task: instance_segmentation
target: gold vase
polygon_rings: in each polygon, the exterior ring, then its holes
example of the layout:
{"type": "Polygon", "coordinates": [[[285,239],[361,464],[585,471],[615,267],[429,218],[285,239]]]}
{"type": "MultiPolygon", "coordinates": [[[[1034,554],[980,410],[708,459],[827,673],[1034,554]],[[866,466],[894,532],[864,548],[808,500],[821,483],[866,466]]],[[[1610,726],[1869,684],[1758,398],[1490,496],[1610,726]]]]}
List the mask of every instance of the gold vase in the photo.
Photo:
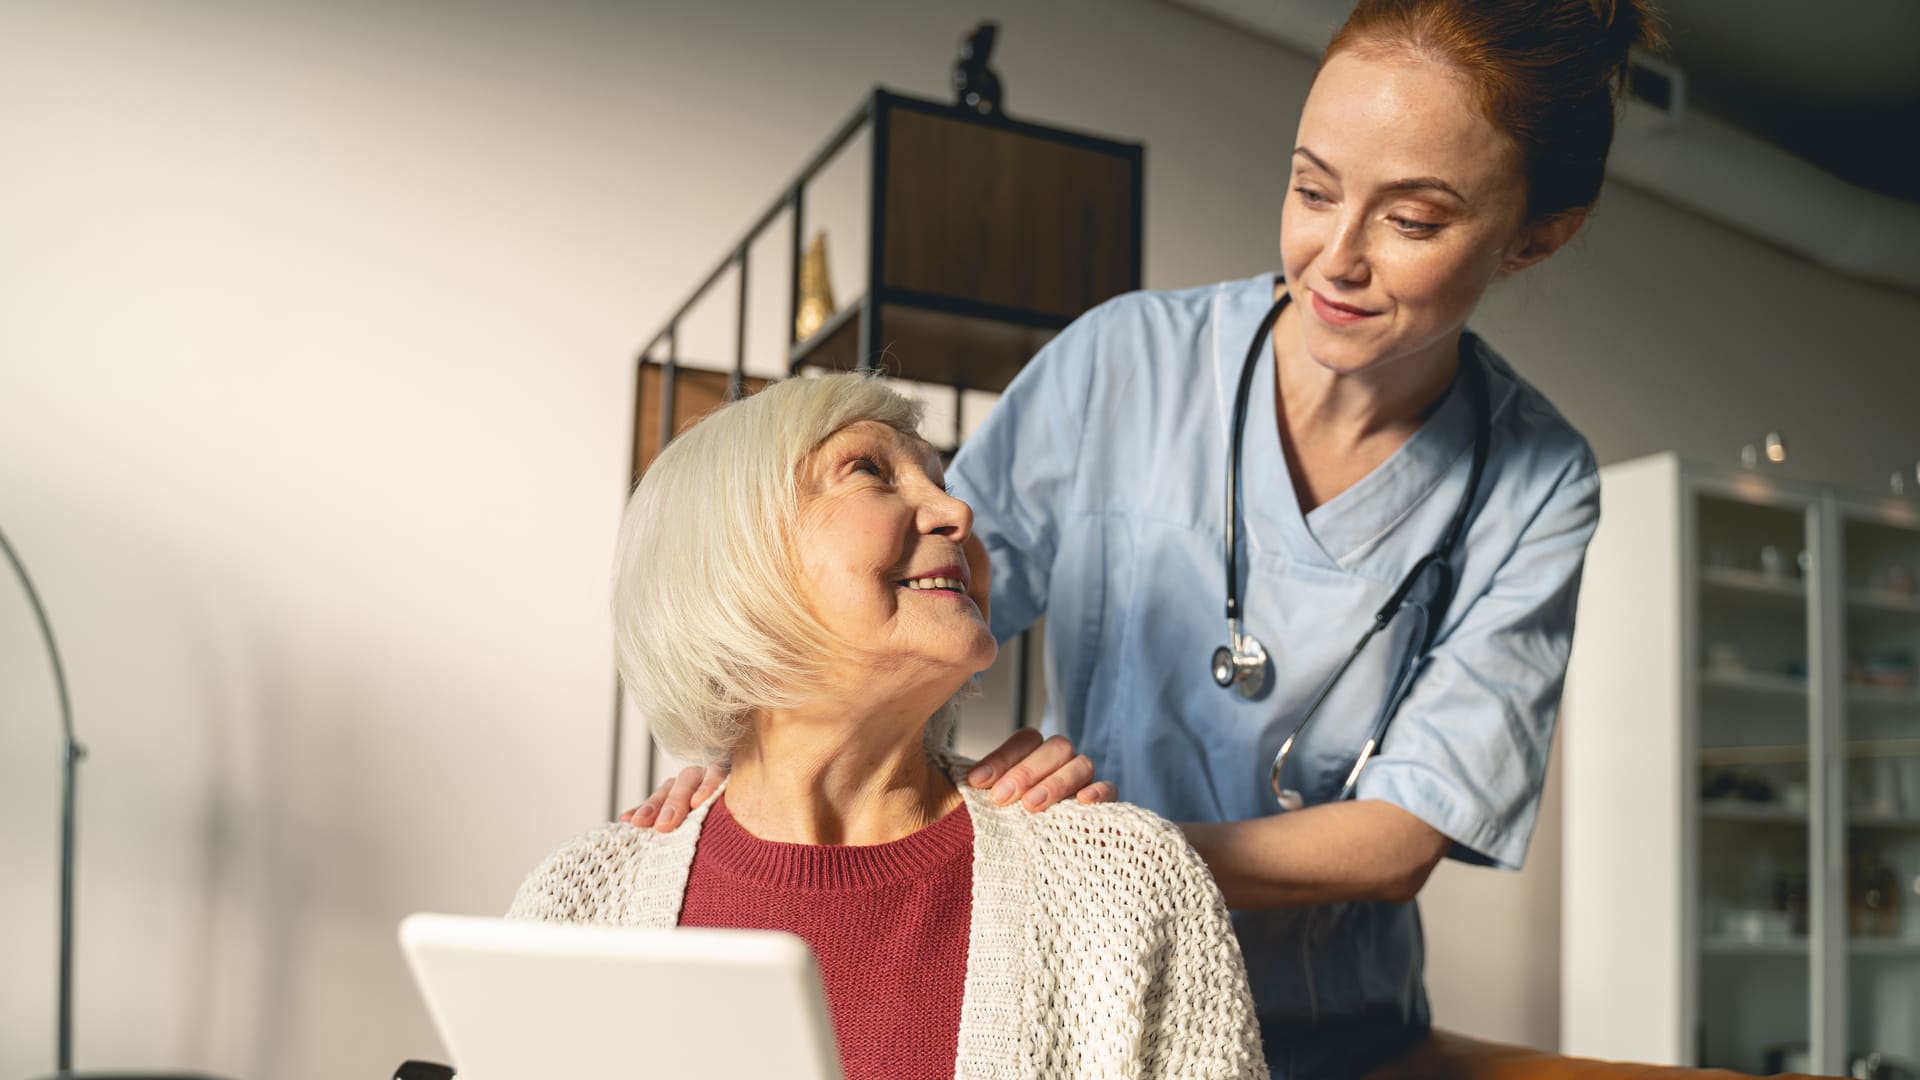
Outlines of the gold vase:
{"type": "Polygon", "coordinates": [[[811,338],[834,313],[836,307],[829,278],[825,232],[817,232],[804,254],[799,272],[799,301],[794,330],[796,341],[804,342],[811,338]]]}

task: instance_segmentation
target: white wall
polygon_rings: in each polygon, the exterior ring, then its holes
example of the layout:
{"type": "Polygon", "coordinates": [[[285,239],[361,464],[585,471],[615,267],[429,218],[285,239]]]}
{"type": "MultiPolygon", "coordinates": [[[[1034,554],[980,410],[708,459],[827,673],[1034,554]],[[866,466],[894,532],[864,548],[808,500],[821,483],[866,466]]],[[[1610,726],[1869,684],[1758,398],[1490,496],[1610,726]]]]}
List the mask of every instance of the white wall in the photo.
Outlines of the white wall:
{"type": "MultiPolygon", "coordinates": [[[[367,1077],[436,1048],[391,939],[407,910],[497,911],[537,856],[601,815],[610,687],[603,574],[625,466],[632,351],[872,83],[942,97],[956,41],[977,14],[997,16],[1011,111],[1148,143],[1147,284],[1172,287],[1270,268],[1292,122],[1311,72],[1310,61],[1152,0],[1055,0],[966,13],[932,0],[817,3],[98,3],[0,6],[0,521],[38,576],[67,655],[82,732],[93,749],[82,812],[79,1064],[191,1066],[291,1080],[367,1077]]],[[[1910,406],[1920,388],[1920,299],[1847,283],[1630,191],[1611,190],[1590,239],[1489,301],[1480,326],[1585,429],[1607,461],[1666,447],[1722,459],[1769,426],[1790,432],[1797,471],[1862,485],[1920,454],[1910,406]]],[[[29,1075],[50,1065],[56,754],[52,705],[23,601],[0,588],[0,1076],[29,1075]]],[[[1427,892],[1432,988],[1443,1025],[1551,1046],[1557,1031],[1558,817],[1550,808],[1524,874],[1445,869],[1427,892]]]]}

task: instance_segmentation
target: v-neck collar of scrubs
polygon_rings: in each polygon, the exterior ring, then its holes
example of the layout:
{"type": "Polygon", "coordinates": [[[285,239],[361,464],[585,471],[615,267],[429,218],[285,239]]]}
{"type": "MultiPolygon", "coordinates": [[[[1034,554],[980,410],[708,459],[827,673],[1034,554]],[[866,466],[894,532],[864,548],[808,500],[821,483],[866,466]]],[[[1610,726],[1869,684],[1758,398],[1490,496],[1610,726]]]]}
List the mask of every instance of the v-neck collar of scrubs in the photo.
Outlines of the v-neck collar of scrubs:
{"type": "MultiPolygon", "coordinates": [[[[1270,343],[1262,351],[1250,390],[1242,468],[1241,516],[1255,552],[1279,550],[1286,558],[1326,569],[1353,570],[1379,540],[1435,490],[1461,457],[1472,449],[1474,423],[1471,404],[1458,378],[1440,405],[1401,447],[1354,485],[1303,515],[1278,431],[1275,388],[1275,352],[1270,343]]],[[[1266,274],[1222,287],[1216,312],[1215,361],[1229,439],[1233,395],[1251,338],[1272,301],[1277,274],[1266,274]]],[[[1483,364],[1494,413],[1508,388],[1487,363],[1470,332],[1466,361],[1483,364]]],[[[1398,577],[1405,567],[1380,567],[1379,577],[1398,577]]]]}

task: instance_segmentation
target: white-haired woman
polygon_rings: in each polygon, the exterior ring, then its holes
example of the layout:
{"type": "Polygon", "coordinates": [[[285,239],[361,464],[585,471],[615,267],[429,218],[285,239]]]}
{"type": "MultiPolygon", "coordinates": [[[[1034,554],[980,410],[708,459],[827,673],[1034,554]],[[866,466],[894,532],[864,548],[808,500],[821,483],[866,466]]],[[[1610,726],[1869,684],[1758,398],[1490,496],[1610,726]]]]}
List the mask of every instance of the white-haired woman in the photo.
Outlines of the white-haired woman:
{"type": "Polygon", "coordinates": [[[675,756],[731,766],[731,777],[672,834],[616,822],[563,847],[528,878],[512,906],[515,917],[634,926],[717,926],[786,930],[806,939],[818,956],[847,1077],[1266,1077],[1241,956],[1217,887],[1178,829],[1136,806],[1074,803],[1037,816],[956,784],[942,750],[957,696],[996,655],[985,618],[987,573],[964,556],[972,512],[945,490],[938,455],[916,434],[918,407],[871,378],[835,375],[786,381],[708,416],[659,455],[630,501],[617,549],[614,598],[620,672],[659,740],[675,756]]]}

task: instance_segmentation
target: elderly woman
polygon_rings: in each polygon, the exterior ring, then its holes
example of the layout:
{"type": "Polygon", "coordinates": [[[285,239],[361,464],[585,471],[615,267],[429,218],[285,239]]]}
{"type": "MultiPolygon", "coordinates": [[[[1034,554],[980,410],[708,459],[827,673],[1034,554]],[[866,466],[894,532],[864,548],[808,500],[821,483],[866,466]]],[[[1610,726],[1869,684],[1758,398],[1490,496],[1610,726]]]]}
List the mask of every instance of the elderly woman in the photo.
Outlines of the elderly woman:
{"type": "Polygon", "coordinates": [[[614,603],[621,675],[663,746],[680,758],[731,764],[730,780],[670,835],[617,822],[562,847],[525,881],[510,913],[519,918],[650,927],[709,926],[786,930],[808,941],[819,961],[847,1077],[1266,1077],[1242,960],[1218,889],[1178,829],[1148,812],[1125,804],[1064,804],[1042,814],[1000,807],[953,778],[962,765],[943,756],[957,697],[997,652],[986,622],[987,571],[962,555],[972,512],[945,490],[938,455],[916,435],[918,407],[873,378],[837,375],[787,381],[719,410],[676,440],[653,464],[628,505],[616,556],[614,603]]]}

